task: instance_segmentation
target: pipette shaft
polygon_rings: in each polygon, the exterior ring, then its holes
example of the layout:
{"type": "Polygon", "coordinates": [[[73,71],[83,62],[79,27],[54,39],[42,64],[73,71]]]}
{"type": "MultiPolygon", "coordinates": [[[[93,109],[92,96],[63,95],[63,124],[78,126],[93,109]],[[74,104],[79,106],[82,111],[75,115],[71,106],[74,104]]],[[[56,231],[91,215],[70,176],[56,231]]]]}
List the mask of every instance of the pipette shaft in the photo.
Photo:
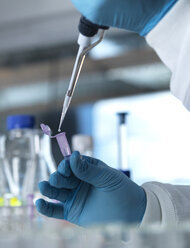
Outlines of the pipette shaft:
{"type": "Polygon", "coordinates": [[[61,127],[66,114],[68,109],[78,80],[85,57],[88,52],[89,51],[98,44],[102,41],[104,34],[104,30],[109,28],[104,26],[99,26],[88,21],[85,17],[81,17],[79,24],[79,32],[80,32],[78,40],[79,48],[74,66],[71,78],[67,92],[64,101],[63,105],[62,110],[58,131],[61,132],[61,127]],[[92,44],[91,43],[91,37],[98,33],[99,28],[103,30],[98,40],[92,44]]]}
{"type": "Polygon", "coordinates": [[[84,62],[85,57],[85,53],[83,56],[83,52],[85,48],[89,43],[89,38],[87,37],[85,37],[80,34],[78,40],[79,48],[74,66],[71,78],[69,85],[64,101],[62,110],[61,117],[58,130],[59,132],[61,131],[61,127],[66,114],[70,104],[75,88],[78,81],[79,76],[84,62]]]}

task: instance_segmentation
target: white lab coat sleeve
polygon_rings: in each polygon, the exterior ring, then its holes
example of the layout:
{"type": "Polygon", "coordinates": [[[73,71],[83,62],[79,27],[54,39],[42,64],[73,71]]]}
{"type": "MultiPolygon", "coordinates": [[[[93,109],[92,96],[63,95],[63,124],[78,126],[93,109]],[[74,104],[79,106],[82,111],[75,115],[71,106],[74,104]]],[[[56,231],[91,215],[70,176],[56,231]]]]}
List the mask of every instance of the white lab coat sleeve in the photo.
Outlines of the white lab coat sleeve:
{"type": "Polygon", "coordinates": [[[163,226],[168,225],[176,226],[185,221],[190,220],[190,186],[174,185],[168,184],[164,184],[157,182],[149,182],[142,185],[146,193],[147,199],[147,204],[144,216],[140,227],[146,226],[148,224],[157,223],[163,225],[163,226]]]}
{"type": "Polygon", "coordinates": [[[172,94],[176,96],[184,105],[190,112],[190,0],[179,0],[174,6],[154,28],[146,37],[148,44],[156,51],[158,55],[161,59],[168,67],[172,73],[170,87],[172,94]]]}

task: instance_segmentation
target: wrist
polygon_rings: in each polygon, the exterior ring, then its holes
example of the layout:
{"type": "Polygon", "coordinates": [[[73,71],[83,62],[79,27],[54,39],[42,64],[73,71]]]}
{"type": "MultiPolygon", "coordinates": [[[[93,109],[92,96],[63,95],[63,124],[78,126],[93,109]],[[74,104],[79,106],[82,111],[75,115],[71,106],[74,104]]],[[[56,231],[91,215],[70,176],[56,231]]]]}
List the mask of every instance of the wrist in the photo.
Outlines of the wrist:
{"type": "Polygon", "coordinates": [[[141,223],[144,217],[147,205],[147,198],[145,190],[141,187],[141,199],[138,209],[139,209],[138,211],[139,215],[137,221],[137,223],[141,223]]]}

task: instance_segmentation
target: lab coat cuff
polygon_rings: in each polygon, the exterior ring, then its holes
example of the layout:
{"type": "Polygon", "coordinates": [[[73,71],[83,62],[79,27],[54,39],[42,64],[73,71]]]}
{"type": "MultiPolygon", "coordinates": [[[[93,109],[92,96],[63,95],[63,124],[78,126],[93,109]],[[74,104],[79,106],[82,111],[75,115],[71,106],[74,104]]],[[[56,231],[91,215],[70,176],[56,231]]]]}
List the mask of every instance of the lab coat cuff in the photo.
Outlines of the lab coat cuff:
{"type": "Polygon", "coordinates": [[[145,213],[141,223],[140,228],[146,226],[150,224],[160,224],[161,222],[161,209],[159,201],[155,193],[151,191],[151,190],[148,183],[144,184],[142,186],[145,191],[147,199],[147,203],[145,213]]]}
{"type": "Polygon", "coordinates": [[[177,215],[175,203],[173,199],[173,192],[175,187],[168,184],[164,184],[157,182],[150,182],[142,185],[147,195],[147,206],[143,220],[141,226],[143,226],[150,223],[158,223],[162,225],[163,226],[173,226],[177,225],[178,221],[178,217],[177,215]]]}

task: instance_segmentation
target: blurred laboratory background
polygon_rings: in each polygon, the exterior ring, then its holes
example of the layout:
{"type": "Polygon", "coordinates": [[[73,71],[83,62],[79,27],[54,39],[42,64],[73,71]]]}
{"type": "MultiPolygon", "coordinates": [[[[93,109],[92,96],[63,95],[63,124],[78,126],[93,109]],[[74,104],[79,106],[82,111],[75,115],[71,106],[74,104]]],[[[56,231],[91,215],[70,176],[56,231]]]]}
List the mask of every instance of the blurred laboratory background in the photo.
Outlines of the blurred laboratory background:
{"type": "MultiPolygon", "coordinates": [[[[85,154],[91,155],[102,160],[110,166],[121,170],[121,163],[124,164],[122,169],[130,171],[132,179],[140,184],[149,181],[155,181],[185,184],[190,183],[190,158],[189,154],[190,140],[190,113],[169,93],[170,72],[154,52],[146,43],[144,38],[132,33],[122,30],[111,29],[106,32],[104,40],[87,55],[69,110],[63,123],[62,130],[66,132],[70,146],[81,151],[85,154]],[[123,114],[123,123],[121,120],[118,113],[123,114]],[[122,160],[121,148],[126,158],[122,160]],[[77,143],[75,134],[79,134],[77,143]],[[126,126],[123,133],[122,129],[122,125],[126,126]]],[[[69,82],[77,52],[78,24],[80,16],[69,0],[0,0],[0,124],[0,131],[1,135],[7,134],[6,120],[8,115],[26,114],[35,116],[36,120],[35,128],[40,130],[40,123],[44,123],[50,126],[55,134],[57,131],[64,98],[69,82]]],[[[62,155],[55,140],[52,140],[52,152],[56,167],[62,159],[62,155]]]]}

